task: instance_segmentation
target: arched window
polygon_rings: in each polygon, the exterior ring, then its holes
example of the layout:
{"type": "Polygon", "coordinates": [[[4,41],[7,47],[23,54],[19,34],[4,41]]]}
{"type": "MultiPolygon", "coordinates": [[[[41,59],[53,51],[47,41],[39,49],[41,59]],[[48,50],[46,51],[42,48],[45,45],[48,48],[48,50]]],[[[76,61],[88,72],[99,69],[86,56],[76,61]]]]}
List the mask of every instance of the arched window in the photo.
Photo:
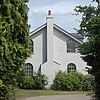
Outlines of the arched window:
{"type": "Polygon", "coordinates": [[[27,77],[32,77],[33,75],[33,68],[32,64],[28,63],[26,63],[25,66],[25,73],[27,77]]]}
{"type": "Polygon", "coordinates": [[[75,41],[71,40],[68,40],[67,43],[67,52],[75,52],[76,46],[76,45],[75,41]]]}
{"type": "Polygon", "coordinates": [[[76,72],[76,65],[72,63],[70,63],[69,65],[68,63],[67,70],[68,74],[70,72],[76,72]]]}
{"type": "Polygon", "coordinates": [[[30,38],[30,50],[33,54],[34,50],[34,43],[30,38]]]}

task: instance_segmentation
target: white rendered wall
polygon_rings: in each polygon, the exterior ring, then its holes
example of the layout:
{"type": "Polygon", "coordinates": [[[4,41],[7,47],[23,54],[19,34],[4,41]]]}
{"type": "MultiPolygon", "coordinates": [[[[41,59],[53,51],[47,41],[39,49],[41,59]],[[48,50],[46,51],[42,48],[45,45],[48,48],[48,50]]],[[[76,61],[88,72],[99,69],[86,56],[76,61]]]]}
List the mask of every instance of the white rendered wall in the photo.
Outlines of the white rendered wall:
{"type": "MultiPolygon", "coordinates": [[[[72,39],[68,37],[64,34],[59,31],[58,32],[55,28],[54,33],[54,60],[58,62],[60,65],[60,69],[65,71],[66,69],[67,71],[67,65],[70,63],[74,63],[76,65],[77,71],[78,72],[80,72],[84,74],[88,74],[87,73],[85,70],[86,65],[87,66],[85,62],[81,59],[81,57],[80,53],[74,52],[76,53],[69,53],[67,52],[67,48],[66,44],[67,40],[72,39]]],[[[79,44],[78,42],[77,44],[79,44]]]]}
{"type": "Polygon", "coordinates": [[[47,28],[43,29],[40,31],[31,36],[31,38],[34,43],[34,51],[31,55],[26,61],[26,63],[31,63],[33,66],[33,71],[36,72],[37,72],[41,64],[45,63],[47,60],[47,40],[46,36],[47,38],[46,33],[46,29],[47,28]]]}
{"type": "Polygon", "coordinates": [[[80,53],[67,53],[66,41],[70,39],[72,39],[59,31],[55,29],[54,28],[53,41],[53,60],[52,58],[51,62],[46,62],[46,63],[42,65],[42,73],[46,74],[47,75],[49,80],[49,85],[47,86],[50,86],[53,82],[56,72],[60,71],[58,70],[67,71],[67,65],[70,63],[72,63],[76,65],[76,69],[78,73],[79,72],[83,74],[87,74],[86,70],[85,72],[85,67],[87,66],[85,62],[81,59],[81,57],[80,53]]]}

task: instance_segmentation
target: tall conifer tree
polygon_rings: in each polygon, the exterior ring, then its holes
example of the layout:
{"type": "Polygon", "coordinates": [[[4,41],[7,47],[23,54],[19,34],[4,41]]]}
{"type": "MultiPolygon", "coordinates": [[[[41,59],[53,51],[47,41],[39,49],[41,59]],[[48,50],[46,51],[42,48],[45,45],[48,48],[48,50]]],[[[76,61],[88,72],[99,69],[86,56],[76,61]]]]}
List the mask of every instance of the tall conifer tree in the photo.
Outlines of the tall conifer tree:
{"type": "Polygon", "coordinates": [[[11,89],[16,82],[16,79],[17,73],[22,65],[23,65],[25,61],[29,55],[30,54],[29,47],[29,31],[28,18],[27,14],[28,12],[28,8],[26,4],[29,1],[27,0],[0,0],[0,100],[5,100],[5,99],[11,90],[11,89]]]}

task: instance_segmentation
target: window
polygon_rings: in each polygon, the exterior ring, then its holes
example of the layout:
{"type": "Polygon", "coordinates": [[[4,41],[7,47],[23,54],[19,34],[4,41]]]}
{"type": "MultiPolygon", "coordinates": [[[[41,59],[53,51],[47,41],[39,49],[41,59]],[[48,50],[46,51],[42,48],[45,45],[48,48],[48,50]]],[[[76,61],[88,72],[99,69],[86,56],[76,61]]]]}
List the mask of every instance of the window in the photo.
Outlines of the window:
{"type": "Polygon", "coordinates": [[[68,74],[70,72],[76,72],[76,65],[72,63],[70,63],[69,65],[68,63],[67,70],[68,74]]]}
{"type": "Polygon", "coordinates": [[[27,77],[32,77],[33,75],[33,68],[32,64],[28,63],[26,63],[25,66],[25,73],[27,77]]]}
{"type": "Polygon", "coordinates": [[[79,53],[80,53],[80,48],[76,48],[76,52],[79,53]]]}
{"type": "Polygon", "coordinates": [[[30,38],[30,50],[33,54],[34,50],[34,43],[30,38]]]}
{"type": "Polygon", "coordinates": [[[72,40],[68,40],[67,43],[67,52],[75,52],[76,47],[76,43],[72,40]]]}

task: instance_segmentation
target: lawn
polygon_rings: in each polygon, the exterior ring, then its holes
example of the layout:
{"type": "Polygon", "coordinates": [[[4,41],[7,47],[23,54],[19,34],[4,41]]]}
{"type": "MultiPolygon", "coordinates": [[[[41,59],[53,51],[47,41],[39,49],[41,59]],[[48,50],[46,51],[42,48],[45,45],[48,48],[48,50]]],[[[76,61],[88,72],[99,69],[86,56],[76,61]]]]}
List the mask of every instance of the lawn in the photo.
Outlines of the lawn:
{"type": "Polygon", "coordinates": [[[74,94],[89,94],[90,92],[76,91],[63,91],[49,90],[50,89],[46,90],[28,90],[18,89],[19,88],[15,89],[15,92],[17,96],[26,95],[37,96],[50,95],[61,95],[74,94]]]}

